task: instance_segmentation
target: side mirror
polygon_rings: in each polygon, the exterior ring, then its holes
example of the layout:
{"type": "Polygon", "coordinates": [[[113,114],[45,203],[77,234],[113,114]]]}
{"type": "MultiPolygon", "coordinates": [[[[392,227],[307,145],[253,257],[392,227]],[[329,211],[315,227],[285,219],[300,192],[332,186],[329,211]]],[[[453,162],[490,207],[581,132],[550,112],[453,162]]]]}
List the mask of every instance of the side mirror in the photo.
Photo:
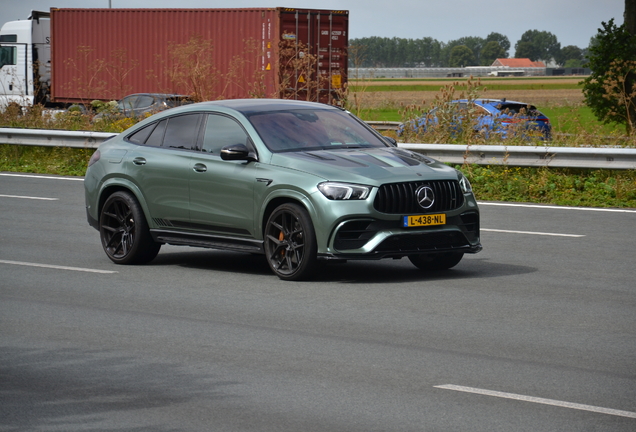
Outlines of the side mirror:
{"type": "Polygon", "coordinates": [[[255,153],[250,151],[246,145],[242,144],[235,144],[226,146],[221,149],[221,158],[224,160],[235,160],[256,161],[258,160],[255,153]]]}
{"type": "Polygon", "coordinates": [[[393,146],[398,147],[398,143],[397,142],[394,138],[386,136],[383,136],[383,137],[387,142],[393,146]]]}

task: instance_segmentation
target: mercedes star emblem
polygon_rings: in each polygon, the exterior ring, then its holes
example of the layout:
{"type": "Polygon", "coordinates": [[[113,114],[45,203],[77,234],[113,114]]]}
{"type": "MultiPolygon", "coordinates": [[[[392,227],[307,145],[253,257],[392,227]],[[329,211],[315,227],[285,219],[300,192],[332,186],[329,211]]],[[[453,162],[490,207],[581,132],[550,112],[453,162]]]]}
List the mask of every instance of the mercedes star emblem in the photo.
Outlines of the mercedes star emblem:
{"type": "Polygon", "coordinates": [[[425,185],[420,187],[416,190],[416,198],[418,205],[424,209],[429,209],[433,206],[435,198],[434,192],[430,187],[425,185]]]}

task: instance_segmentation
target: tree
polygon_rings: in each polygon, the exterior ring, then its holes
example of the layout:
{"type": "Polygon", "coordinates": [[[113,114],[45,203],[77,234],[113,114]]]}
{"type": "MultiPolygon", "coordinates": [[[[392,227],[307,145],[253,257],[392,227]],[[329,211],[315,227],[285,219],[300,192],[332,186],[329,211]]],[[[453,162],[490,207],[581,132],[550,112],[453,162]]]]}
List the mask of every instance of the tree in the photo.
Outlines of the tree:
{"type": "Polygon", "coordinates": [[[584,67],[584,65],[583,60],[569,59],[568,58],[563,65],[564,68],[580,68],[584,67]]]}
{"type": "Polygon", "coordinates": [[[554,34],[546,31],[528,30],[522,36],[515,46],[515,58],[530,58],[530,60],[535,61],[543,60],[547,63],[553,59],[557,59],[560,53],[560,44],[554,34]]]}
{"type": "Polygon", "coordinates": [[[585,101],[599,120],[605,123],[611,123],[624,124],[629,135],[633,134],[636,127],[636,36],[631,34],[624,24],[618,27],[612,18],[608,23],[603,22],[594,40],[589,47],[589,61],[588,66],[592,71],[591,75],[584,80],[583,92],[585,97],[585,101]]]}
{"type": "Polygon", "coordinates": [[[534,61],[540,58],[540,54],[538,50],[535,45],[530,42],[524,41],[518,41],[515,45],[515,58],[528,58],[534,61]]]}
{"type": "Polygon", "coordinates": [[[450,54],[449,65],[451,67],[461,67],[472,66],[476,65],[476,61],[475,56],[472,50],[468,47],[464,45],[460,45],[453,47],[450,54]]]}
{"type": "Polygon", "coordinates": [[[468,48],[472,51],[474,59],[471,65],[478,65],[480,56],[481,50],[484,44],[484,39],[479,37],[463,37],[456,40],[451,40],[445,45],[443,49],[442,56],[445,61],[444,66],[452,66],[451,61],[451,54],[455,47],[460,46],[464,46],[468,48]]]}
{"type": "MultiPolygon", "coordinates": [[[[568,64],[568,60],[572,65],[573,61],[577,61],[579,65],[580,64],[583,58],[582,50],[578,46],[570,45],[562,48],[557,62],[561,65],[568,64]]],[[[581,66],[574,66],[579,67],[581,66]]],[[[568,67],[574,67],[570,66],[568,67]]]]}
{"type": "Polygon", "coordinates": [[[498,42],[494,41],[490,41],[485,44],[481,52],[480,57],[480,64],[483,66],[490,66],[496,59],[501,58],[507,58],[507,53],[504,49],[498,42]]]}
{"type": "Polygon", "coordinates": [[[497,58],[507,58],[509,54],[508,53],[511,45],[509,40],[507,36],[500,34],[501,33],[492,32],[487,36],[485,40],[485,45],[489,42],[497,42],[503,49],[505,53],[504,55],[497,58]]]}
{"type": "Polygon", "coordinates": [[[636,35],[636,1],[632,0],[625,0],[624,24],[628,32],[632,35],[636,35]]]}

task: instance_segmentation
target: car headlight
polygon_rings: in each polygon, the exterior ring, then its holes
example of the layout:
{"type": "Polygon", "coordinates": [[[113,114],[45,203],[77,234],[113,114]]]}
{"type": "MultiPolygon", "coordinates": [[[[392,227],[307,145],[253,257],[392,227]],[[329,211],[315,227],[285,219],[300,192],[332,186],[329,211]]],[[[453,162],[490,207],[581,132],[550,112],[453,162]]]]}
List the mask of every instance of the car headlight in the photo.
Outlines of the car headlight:
{"type": "Polygon", "coordinates": [[[319,183],[317,186],[324,196],[332,200],[365,200],[369,195],[371,187],[367,186],[332,182],[319,183]]]}
{"type": "Polygon", "coordinates": [[[463,193],[467,193],[472,192],[472,187],[468,179],[459,171],[457,171],[458,173],[458,178],[460,186],[461,189],[463,193]]]}

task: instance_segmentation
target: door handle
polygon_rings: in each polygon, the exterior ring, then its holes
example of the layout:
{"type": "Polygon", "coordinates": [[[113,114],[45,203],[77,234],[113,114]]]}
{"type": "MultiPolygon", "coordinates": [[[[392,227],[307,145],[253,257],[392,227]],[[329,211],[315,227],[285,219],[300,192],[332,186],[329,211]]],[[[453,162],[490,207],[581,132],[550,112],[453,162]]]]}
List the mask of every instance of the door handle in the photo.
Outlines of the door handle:
{"type": "Polygon", "coordinates": [[[207,166],[203,164],[199,163],[196,163],[193,168],[195,172],[206,172],[207,170],[207,166]]]}
{"type": "Polygon", "coordinates": [[[145,165],[146,163],[146,159],[142,157],[137,157],[133,159],[133,164],[140,166],[145,165]]]}

